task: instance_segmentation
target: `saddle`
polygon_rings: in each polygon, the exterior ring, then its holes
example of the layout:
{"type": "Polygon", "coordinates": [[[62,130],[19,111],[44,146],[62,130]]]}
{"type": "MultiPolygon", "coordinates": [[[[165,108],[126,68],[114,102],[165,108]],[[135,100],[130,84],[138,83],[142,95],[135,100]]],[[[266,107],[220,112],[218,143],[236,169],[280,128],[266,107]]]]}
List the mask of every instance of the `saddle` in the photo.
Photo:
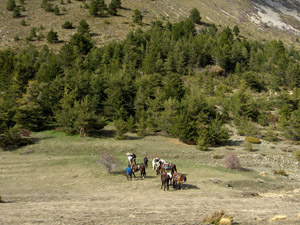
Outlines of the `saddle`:
{"type": "Polygon", "coordinates": [[[174,173],[176,174],[173,174],[173,179],[177,179],[178,173],[174,173]]]}
{"type": "Polygon", "coordinates": [[[167,164],[163,164],[163,168],[166,170],[170,170],[171,168],[171,163],[167,164]]]}

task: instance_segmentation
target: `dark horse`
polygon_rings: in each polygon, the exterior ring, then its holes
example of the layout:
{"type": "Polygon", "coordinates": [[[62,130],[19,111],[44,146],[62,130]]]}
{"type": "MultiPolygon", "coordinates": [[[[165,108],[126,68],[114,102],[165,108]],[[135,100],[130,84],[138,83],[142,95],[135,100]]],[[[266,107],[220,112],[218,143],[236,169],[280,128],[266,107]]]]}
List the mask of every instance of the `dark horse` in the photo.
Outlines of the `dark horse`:
{"type": "Polygon", "coordinates": [[[131,168],[133,174],[136,179],[135,173],[134,172],[140,171],[140,176],[141,178],[145,178],[146,176],[146,170],[144,165],[132,165],[131,168]]]}
{"type": "Polygon", "coordinates": [[[178,185],[178,189],[183,189],[183,182],[186,182],[187,180],[186,176],[184,174],[178,173],[174,173],[173,176],[173,187],[176,188],[177,183],[178,185]]]}
{"type": "Polygon", "coordinates": [[[177,173],[177,169],[175,164],[171,163],[165,164],[167,163],[161,163],[156,170],[157,175],[158,175],[163,172],[166,171],[171,171],[172,175],[176,170],[177,173]]]}
{"type": "Polygon", "coordinates": [[[162,181],[161,190],[164,185],[164,192],[167,185],[167,190],[169,190],[169,183],[171,179],[170,174],[163,172],[161,175],[161,183],[162,181]]]}

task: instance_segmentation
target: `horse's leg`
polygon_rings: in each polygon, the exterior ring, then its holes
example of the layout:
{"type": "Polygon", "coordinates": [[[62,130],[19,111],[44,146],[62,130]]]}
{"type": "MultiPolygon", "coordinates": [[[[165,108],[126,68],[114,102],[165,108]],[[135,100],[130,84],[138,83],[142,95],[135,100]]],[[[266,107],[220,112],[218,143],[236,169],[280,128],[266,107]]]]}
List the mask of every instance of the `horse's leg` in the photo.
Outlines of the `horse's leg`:
{"type": "MultiPolygon", "coordinates": [[[[167,177],[166,183],[167,182],[167,192],[169,190],[169,178],[167,177]]],[[[168,176],[168,175],[167,175],[168,176]]]]}
{"type": "Polygon", "coordinates": [[[134,176],[135,179],[136,177],[134,171],[132,169],[132,173],[134,176]]]}

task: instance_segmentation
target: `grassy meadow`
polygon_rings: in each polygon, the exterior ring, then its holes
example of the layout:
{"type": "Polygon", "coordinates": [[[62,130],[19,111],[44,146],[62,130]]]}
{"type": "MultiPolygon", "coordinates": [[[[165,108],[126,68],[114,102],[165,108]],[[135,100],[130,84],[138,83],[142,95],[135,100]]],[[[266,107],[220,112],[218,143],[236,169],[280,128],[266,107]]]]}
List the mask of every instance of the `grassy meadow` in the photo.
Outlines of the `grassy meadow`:
{"type": "MultiPolygon", "coordinates": [[[[5,203],[0,205],[1,210],[5,216],[0,218],[0,224],[32,224],[36,223],[49,224],[177,224],[201,224],[204,218],[214,212],[222,210],[233,217],[238,224],[255,224],[258,219],[262,224],[268,223],[271,218],[278,214],[285,214],[287,218],[279,224],[297,224],[299,211],[297,207],[299,198],[299,186],[297,180],[282,176],[275,176],[271,173],[261,174],[261,168],[248,167],[243,170],[230,170],[225,168],[222,157],[212,157],[216,154],[224,155],[228,152],[235,152],[240,158],[242,166],[251,164],[248,156],[255,154],[241,149],[239,145],[227,147],[212,148],[207,151],[200,151],[193,146],[184,144],[173,138],[153,134],[145,137],[139,137],[128,132],[126,140],[114,140],[113,135],[113,128],[110,124],[96,137],[67,136],[64,132],[46,131],[33,134],[35,144],[8,151],[0,151],[1,179],[0,194],[5,203]],[[147,173],[147,177],[143,180],[139,178],[139,174],[131,181],[127,181],[124,174],[127,163],[126,152],[134,152],[137,156],[137,163],[142,163],[144,154],[150,158],[159,157],[176,164],[178,172],[186,174],[187,181],[184,185],[184,190],[171,189],[165,192],[160,189],[160,178],[151,168],[151,161],[147,173]],[[113,156],[118,162],[118,167],[108,174],[104,166],[101,162],[104,152],[113,156]],[[180,217],[165,217],[165,213],[170,210],[180,217]]],[[[273,149],[273,156],[281,154],[279,149],[273,149]]]]}

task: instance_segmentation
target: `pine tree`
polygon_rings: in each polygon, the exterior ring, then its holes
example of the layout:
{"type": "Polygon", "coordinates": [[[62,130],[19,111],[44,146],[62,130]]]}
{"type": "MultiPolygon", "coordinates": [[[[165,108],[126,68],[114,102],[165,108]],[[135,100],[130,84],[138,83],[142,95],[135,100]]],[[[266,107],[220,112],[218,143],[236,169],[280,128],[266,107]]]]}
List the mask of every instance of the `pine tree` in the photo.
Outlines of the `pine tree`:
{"type": "Polygon", "coordinates": [[[133,22],[138,24],[141,25],[142,25],[143,15],[142,15],[140,10],[136,9],[135,9],[133,13],[132,18],[133,22]]]}
{"type": "Polygon", "coordinates": [[[121,0],[111,0],[111,4],[112,2],[117,8],[121,9],[122,8],[121,4],[121,0]]]}
{"type": "Polygon", "coordinates": [[[53,9],[53,13],[56,15],[60,15],[60,13],[59,9],[57,5],[55,5],[55,7],[53,9]]]}
{"type": "Polygon", "coordinates": [[[13,18],[17,18],[21,16],[20,12],[20,8],[19,7],[15,7],[13,10],[13,18]]]}
{"type": "Polygon", "coordinates": [[[46,38],[49,43],[57,43],[58,41],[58,37],[57,32],[55,32],[51,29],[48,33],[46,38]]]}
{"type": "Polygon", "coordinates": [[[16,0],[8,0],[7,3],[6,8],[8,11],[12,11],[17,7],[15,1],[16,0]]]}
{"type": "Polygon", "coordinates": [[[92,0],[89,6],[89,14],[92,16],[97,16],[98,14],[98,7],[97,0],[92,0]]]}
{"type": "Polygon", "coordinates": [[[104,0],[97,0],[97,6],[98,4],[97,8],[98,7],[99,16],[101,17],[105,17],[105,12],[107,9],[107,5],[106,5],[104,0]]]}
{"type": "Polygon", "coordinates": [[[194,22],[194,23],[199,24],[201,23],[201,19],[200,14],[197,8],[193,8],[190,12],[189,18],[194,22]]]}
{"type": "Polygon", "coordinates": [[[79,24],[79,25],[77,29],[77,33],[80,35],[89,34],[90,32],[90,28],[88,24],[85,19],[82,19],[79,24]]]}
{"type": "Polygon", "coordinates": [[[116,4],[116,2],[115,4],[112,0],[108,7],[107,12],[111,15],[116,16],[117,14],[117,8],[118,8],[116,4]]]}
{"type": "Polygon", "coordinates": [[[41,106],[38,101],[39,95],[41,90],[39,89],[41,88],[37,82],[38,81],[30,81],[26,90],[26,94],[24,94],[22,98],[17,101],[16,113],[14,117],[14,119],[18,125],[21,125],[21,127],[35,131],[36,131],[44,129],[45,123],[46,123],[45,118],[43,114],[43,109],[41,106]]]}

